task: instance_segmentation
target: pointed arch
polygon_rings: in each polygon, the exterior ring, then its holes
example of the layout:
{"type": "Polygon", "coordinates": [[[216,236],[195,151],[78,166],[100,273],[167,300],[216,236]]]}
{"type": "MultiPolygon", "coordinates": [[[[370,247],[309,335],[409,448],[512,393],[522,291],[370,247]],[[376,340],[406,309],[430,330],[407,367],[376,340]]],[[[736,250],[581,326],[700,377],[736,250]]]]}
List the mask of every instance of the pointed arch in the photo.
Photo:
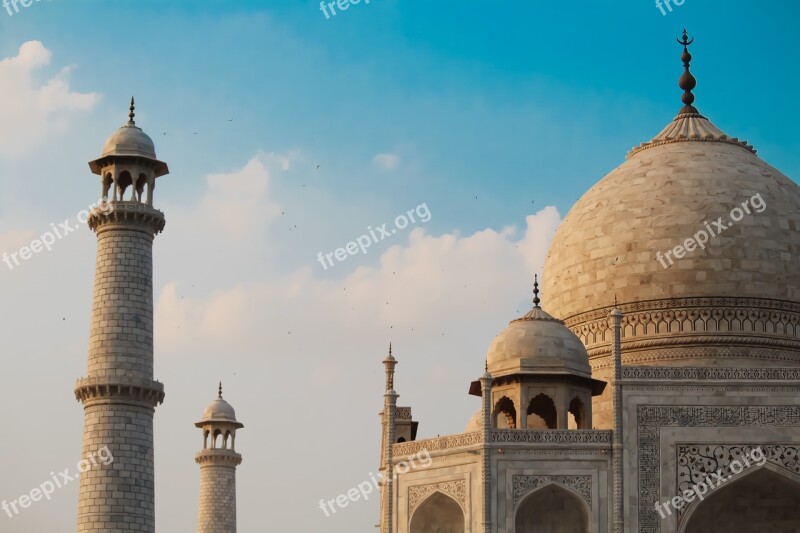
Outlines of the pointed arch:
{"type": "Polygon", "coordinates": [[[736,475],[708,493],[702,500],[695,499],[685,507],[677,532],[682,533],[772,533],[780,531],[788,531],[786,524],[800,524],[800,477],[786,469],[768,462],[761,466],[751,467],[736,475]]]}
{"type": "Polygon", "coordinates": [[[586,426],[586,408],[582,400],[576,395],[571,401],[568,407],[568,412],[571,416],[568,422],[568,429],[588,429],[586,426]],[[574,422],[574,427],[571,426],[574,422]]]}
{"type": "Polygon", "coordinates": [[[515,533],[588,533],[590,510],[586,502],[578,493],[563,485],[551,482],[538,487],[525,496],[520,502],[515,514],[515,533]]]}
{"type": "Polygon", "coordinates": [[[516,424],[517,414],[516,409],[512,400],[505,395],[496,402],[492,415],[492,423],[494,428],[509,429],[514,429],[518,426],[516,424]]]}
{"type": "Polygon", "coordinates": [[[436,490],[426,497],[415,510],[410,521],[409,533],[428,533],[432,532],[443,533],[465,533],[465,516],[461,505],[453,498],[440,490],[436,490]]]}
{"type": "Polygon", "coordinates": [[[527,409],[527,414],[529,417],[529,427],[532,428],[549,429],[555,429],[557,426],[557,414],[555,404],[552,398],[544,393],[540,393],[533,398],[530,402],[527,409]]]}

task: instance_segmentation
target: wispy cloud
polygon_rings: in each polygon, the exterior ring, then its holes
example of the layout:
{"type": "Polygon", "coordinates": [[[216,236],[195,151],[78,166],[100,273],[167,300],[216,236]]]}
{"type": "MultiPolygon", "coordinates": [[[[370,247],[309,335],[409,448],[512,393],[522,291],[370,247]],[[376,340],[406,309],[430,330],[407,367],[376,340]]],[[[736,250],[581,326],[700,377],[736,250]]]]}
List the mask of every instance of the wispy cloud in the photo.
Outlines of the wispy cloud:
{"type": "Polygon", "coordinates": [[[21,45],[17,55],[0,61],[0,125],[0,157],[9,159],[30,153],[50,139],[63,133],[77,116],[92,109],[101,97],[96,93],[82,93],[71,91],[69,81],[70,67],[63,68],[56,75],[42,83],[37,83],[35,79],[37,72],[50,64],[52,53],[39,41],[28,41],[21,45]]]}
{"type": "Polygon", "coordinates": [[[400,158],[398,155],[389,153],[381,153],[374,156],[373,161],[381,170],[385,171],[389,171],[393,170],[397,168],[400,162],[400,158]]]}

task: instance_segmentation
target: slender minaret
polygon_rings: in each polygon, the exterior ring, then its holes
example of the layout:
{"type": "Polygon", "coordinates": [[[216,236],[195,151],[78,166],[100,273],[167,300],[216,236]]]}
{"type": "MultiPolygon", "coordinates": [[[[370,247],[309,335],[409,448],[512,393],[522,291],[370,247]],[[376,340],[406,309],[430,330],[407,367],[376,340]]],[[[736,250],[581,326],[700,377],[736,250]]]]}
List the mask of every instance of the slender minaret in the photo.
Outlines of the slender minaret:
{"type": "Polygon", "coordinates": [[[194,425],[203,430],[203,450],[196,454],[195,461],[200,465],[201,473],[198,521],[198,533],[236,533],[237,522],[236,515],[236,468],[242,461],[241,455],[235,451],[236,430],[245,426],[237,421],[234,408],[222,398],[222,386],[220,382],[218,396],[206,409],[202,419],[194,425]]]}
{"type": "Polygon", "coordinates": [[[610,314],[613,321],[614,340],[613,353],[614,363],[613,386],[613,405],[614,421],[612,450],[613,494],[612,529],[613,533],[624,533],[624,504],[623,497],[624,493],[623,464],[623,419],[622,386],[621,382],[622,372],[621,333],[621,321],[623,314],[617,307],[616,296],[615,297],[615,305],[610,314]]]}
{"type": "Polygon", "coordinates": [[[483,493],[482,497],[483,533],[491,533],[492,529],[491,512],[492,499],[491,452],[491,430],[492,386],[493,378],[488,368],[488,358],[485,363],[485,371],[480,380],[481,384],[482,400],[482,477],[483,493]]]}
{"type": "Polygon", "coordinates": [[[394,377],[397,361],[392,354],[391,342],[388,355],[383,362],[385,369],[385,385],[383,419],[383,453],[381,490],[382,488],[381,523],[381,533],[392,533],[394,524],[394,488],[393,447],[396,435],[396,415],[398,394],[394,391],[394,377]]]}
{"type": "Polygon", "coordinates": [[[106,141],[101,157],[89,163],[90,170],[101,177],[102,203],[88,213],[87,224],[97,235],[97,250],[88,357],[88,376],[77,381],[75,396],[84,406],[83,458],[91,457],[106,446],[114,461],[103,467],[94,466],[80,476],[77,532],[104,532],[114,531],[153,533],[155,529],[153,422],[155,407],[164,400],[163,384],[153,380],[153,319],[152,248],[154,236],[164,228],[164,214],[152,206],[155,179],[168,173],[167,165],[157,159],[153,142],[134,122],[134,102],[132,97],[128,122],[106,141]]]}

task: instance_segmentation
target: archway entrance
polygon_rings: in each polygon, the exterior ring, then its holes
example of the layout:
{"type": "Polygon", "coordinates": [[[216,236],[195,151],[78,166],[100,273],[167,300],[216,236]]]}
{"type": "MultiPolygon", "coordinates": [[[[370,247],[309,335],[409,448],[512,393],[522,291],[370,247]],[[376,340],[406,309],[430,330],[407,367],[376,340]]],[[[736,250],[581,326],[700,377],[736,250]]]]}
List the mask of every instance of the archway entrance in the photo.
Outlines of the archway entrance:
{"type": "Polygon", "coordinates": [[[410,533],[465,533],[465,518],[462,509],[456,501],[440,492],[435,492],[422,503],[413,514],[410,526],[410,533]]]}
{"type": "Polygon", "coordinates": [[[767,468],[763,468],[730,480],[707,496],[704,501],[697,505],[686,518],[686,526],[680,530],[684,533],[794,533],[800,528],[800,483],[767,468]]]}
{"type": "Polygon", "coordinates": [[[588,533],[588,520],[586,504],[579,497],[570,491],[556,484],[550,484],[532,493],[522,501],[517,511],[515,521],[515,533],[588,533]]]}

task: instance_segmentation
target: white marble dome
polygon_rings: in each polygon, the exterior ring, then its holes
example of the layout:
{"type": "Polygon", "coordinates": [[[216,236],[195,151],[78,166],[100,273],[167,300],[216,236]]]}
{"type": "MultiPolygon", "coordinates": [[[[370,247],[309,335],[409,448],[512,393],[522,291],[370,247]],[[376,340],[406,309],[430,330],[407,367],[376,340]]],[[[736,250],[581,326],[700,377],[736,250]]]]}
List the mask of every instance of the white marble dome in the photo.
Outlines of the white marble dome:
{"type": "Polygon", "coordinates": [[[580,339],[559,320],[554,318],[539,307],[535,307],[524,316],[510,322],[507,328],[497,335],[488,348],[487,355],[488,370],[495,377],[512,374],[528,373],[549,374],[569,374],[590,378],[591,374],[587,352],[580,339]]]}
{"type": "Polygon", "coordinates": [[[105,141],[101,157],[112,156],[135,156],[144,157],[150,159],[157,159],[154,144],[151,138],[138,127],[134,125],[123,125],[105,141]]]}
{"type": "Polygon", "coordinates": [[[800,302],[800,186],[755,155],[750,146],[728,137],[702,116],[680,116],[652,141],[633,150],[628,159],[584,194],[566,215],[554,237],[544,265],[543,290],[551,314],[562,319],[612,306],[615,298],[624,303],[691,297],[752,297],[800,302]],[[664,254],[709,226],[714,232],[721,230],[712,223],[720,217],[727,228],[700,248],[687,252],[683,258],[664,259],[664,254]],[[731,211],[747,201],[751,212],[735,223],[731,219],[731,211]]]}

